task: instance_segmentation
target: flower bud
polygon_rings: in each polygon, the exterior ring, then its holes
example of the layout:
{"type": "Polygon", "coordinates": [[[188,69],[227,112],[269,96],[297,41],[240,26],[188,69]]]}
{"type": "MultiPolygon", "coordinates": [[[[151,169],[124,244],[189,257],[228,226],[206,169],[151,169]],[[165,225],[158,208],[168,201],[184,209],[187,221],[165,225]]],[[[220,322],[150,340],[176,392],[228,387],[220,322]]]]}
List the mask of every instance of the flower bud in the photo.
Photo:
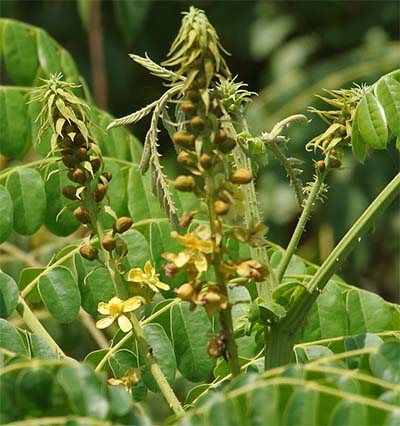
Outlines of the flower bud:
{"type": "Polygon", "coordinates": [[[340,160],[336,159],[330,159],[329,166],[329,168],[340,168],[342,164],[340,160]]]}
{"type": "Polygon", "coordinates": [[[196,293],[195,287],[193,285],[189,283],[185,283],[178,288],[174,290],[174,291],[178,297],[182,300],[186,301],[190,301],[196,293]]]}
{"type": "Polygon", "coordinates": [[[205,153],[201,155],[200,159],[200,163],[202,167],[206,170],[210,169],[212,166],[212,160],[211,156],[205,153]]]}
{"type": "Polygon", "coordinates": [[[76,163],[76,161],[73,155],[71,154],[67,154],[63,156],[61,160],[66,167],[71,168],[75,167],[76,163]]]}
{"type": "Polygon", "coordinates": [[[78,146],[86,144],[86,141],[82,134],[79,131],[75,136],[73,141],[75,146],[78,146]]]}
{"type": "Polygon", "coordinates": [[[187,91],[187,96],[190,101],[194,103],[197,103],[200,99],[201,96],[200,96],[199,92],[193,89],[187,91]]]}
{"type": "Polygon", "coordinates": [[[194,190],[196,186],[196,183],[194,178],[195,177],[191,176],[182,175],[177,177],[173,183],[174,188],[180,191],[185,192],[190,192],[194,190]]]}
{"type": "Polygon", "coordinates": [[[244,168],[241,168],[231,173],[230,180],[232,183],[239,184],[246,184],[250,183],[253,179],[253,176],[251,172],[244,168]]]}
{"type": "Polygon", "coordinates": [[[90,161],[90,162],[92,166],[93,173],[96,173],[99,169],[101,165],[101,159],[98,157],[95,158],[90,161]]]}
{"type": "Polygon", "coordinates": [[[99,203],[100,202],[103,200],[107,192],[107,186],[102,183],[98,183],[95,188],[93,192],[92,191],[92,196],[95,202],[99,203]]]}
{"type": "Polygon", "coordinates": [[[77,132],[77,127],[74,125],[67,123],[65,123],[63,127],[63,132],[66,134],[70,133],[77,132]]]}
{"type": "Polygon", "coordinates": [[[91,223],[91,215],[89,211],[81,207],[77,207],[73,212],[73,214],[81,223],[86,224],[91,223]]]}
{"type": "Polygon", "coordinates": [[[116,240],[111,234],[107,234],[102,240],[102,245],[106,250],[110,252],[113,251],[116,245],[116,240]]]}
{"type": "Polygon", "coordinates": [[[83,161],[87,161],[89,158],[89,156],[87,152],[87,148],[83,147],[80,147],[75,150],[75,155],[78,160],[82,162],[83,161]]]}
{"type": "Polygon", "coordinates": [[[76,170],[71,171],[71,173],[68,173],[68,176],[70,180],[77,183],[84,184],[86,181],[86,174],[82,169],[78,168],[74,169],[76,170]]]}
{"type": "Polygon", "coordinates": [[[193,116],[196,112],[196,105],[194,104],[190,101],[182,101],[180,105],[182,111],[188,116],[193,116]]]}
{"type": "Polygon", "coordinates": [[[76,194],[76,187],[75,187],[71,185],[67,185],[67,186],[62,187],[61,191],[64,197],[65,197],[71,200],[75,200],[77,199],[76,194]]]}
{"type": "Polygon", "coordinates": [[[102,174],[106,179],[109,183],[112,179],[112,173],[110,172],[103,172],[102,174]]]}
{"type": "Polygon", "coordinates": [[[98,258],[98,250],[90,245],[84,245],[79,248],[79,251],[82,257],[90,261],[94,260],[98,258]]]}
{"type": "Polygon", "coordinates": [[[185,148],[192,148],[194,145],[194,136],[191,134],[187,132],[183,131],[179,131],[174,134],[173,139],[174,143],[179,146],[185,148]]]}
{"type": "Polygon", "coordinates": [[[122,217],[118,218],[114,225],[114,232],[121,234],[128,230],[132,226],[133,222],[132,218],[123,216],[125,217],[122,217]]]}
{"type": "Polygon", "coordinates": [[[190,122],[191,127],[195,130],[200,132],[201,131],[204,129],[205,125],[205,123],[203,119],[199,116],[195,116],[190,122]]]}
{"type": "Polygon", "coordinates": [[[227,214],[229,210],[230,206],[229,204],[221,200],[218,200],[214,202],[214,210],[217,215],[222,216],[227,214]]]}
{"type": "Polygon", "coordinates": [[[67,136],[62,139],[61,144],[66,148],[71,148],[73,146],[73,142],[69,136],[67,136]]]}
{"type": "Polygon", "coordinates": [[[213,142],[217,145],[224,141],[227,137],[227,133],[223,130],[218,130],[215,134],[213,142]]]}
{"type": "Polygon", "coordinates": [[[180,219],[179,223],[181,227],[186,228],[189,226],[192,221],[193,217],[199,212],[196,210],[192,210],[194,211],[185,212],[181,218],[180,219]]]}
{"type": "Polygon", "coordinates": [[[325,162],[322,160],[318,160],[320,161],[316,161],[314,164],[315,169],[319,171],[320,172],[324,172],[326,167],[325,162]]]}
{"type": "Polygon", "coordinates": [[[230,152],[234,149],[236,145],[236,141],[232,138],[228,137],[222,142],[218,145],[218,149],[223,153],[226,154],[230,152]]]}
{"type": "Polygon", "coordinates": [[[181,151],[178,155],[177,160],[179,163],[186,167],[194,167],[196,166],[196,162],[195,161],[189,153],[185,151],[181,151]]]}

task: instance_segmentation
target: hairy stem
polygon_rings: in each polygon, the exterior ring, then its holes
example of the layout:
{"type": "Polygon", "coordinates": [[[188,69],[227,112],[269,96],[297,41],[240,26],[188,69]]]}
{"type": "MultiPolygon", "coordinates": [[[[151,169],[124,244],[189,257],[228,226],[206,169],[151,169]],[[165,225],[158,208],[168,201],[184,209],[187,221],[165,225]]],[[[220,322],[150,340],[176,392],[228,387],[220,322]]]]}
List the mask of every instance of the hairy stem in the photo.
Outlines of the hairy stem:
{"type": "Polygon", "coordinates": [[[308,197],[298,222],[292,236],[290,241],[281,261],[278,266],[277,271],[277,279],[279,283],[281,282],[288,266],[296,250],[300,240],[305,228],[305,226],[314,207],[318,198],[319,194],[327,173],[326,171],[322,172],[323,173],[318,173],[316,179],[312,185],[312,189],[308,197]]]}
{"type": "Polygon", "coordinates": [[[303,326],[304,321],[316,299],[330,279],[355,248],[364,234],[371,228],[377,219],[400,192],[400,172],[382,191],[368,207],[355,223],[349,230],[317,271],[308,285],[308,291],[302,293],[290,308],[284,318],[272,327],[269,336],[269,341],[268,352],[265,359],[267,369],[272,368],[289,363],[295,341],[303,326]]]}
{"type": "Polygon", "coordinates": [[[19,296],[17,307],[17,311],[23,320],[30,329],[34,333],[41,337],[47,342],[54,353],[58,357],[65,357],[66,355],[36,317],[26,302],[23,297],[19,296]]]}

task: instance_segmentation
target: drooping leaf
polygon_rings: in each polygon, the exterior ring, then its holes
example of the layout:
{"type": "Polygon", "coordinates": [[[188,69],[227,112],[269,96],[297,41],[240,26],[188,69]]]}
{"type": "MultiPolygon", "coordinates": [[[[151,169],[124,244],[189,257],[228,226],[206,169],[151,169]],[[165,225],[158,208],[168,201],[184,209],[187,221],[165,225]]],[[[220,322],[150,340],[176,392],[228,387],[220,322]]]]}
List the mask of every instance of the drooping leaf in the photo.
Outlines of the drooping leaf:
{"type": "MultiPolygon", "coordinates": [[[[150,346],[151,356],[154,356],[170,385],[173,385],[175,378],[177,366],[172,345],[163,328],[158,324],[149,324],[142,327],[148,344],[150,346]]],[[[143,380],[144,383],[149,390],[156,392],[159,390],[158,386],[148,369],[145,369],[142,374],[143,380]]]]}
{"type": "Polygon", "coordinates": [[[28,356],[27,350],[20,335],[13,325],[8,322],[7,320],[0,318],[0,348],[3,348],[7,350],[15,353],[19,355],[28,356]]]}
{"type": "Polygon", "coordinates": [[[376,97],[369,91],[361,100],[358,105],[355,116],[357,121],[360,134],[363,140],[374,149],[385,149],[388,141],[388,132],[387,123],[383,108],[376,97]]]}
{"type": "Polygon", "coordinates": [[[189,309],[189,304],[185,302],[173,307],[172,310],[171,325],[174,348],[178,369],[184,377],[193,382],[199,382],[206,379],[212,370],[215,364],[214,360],[209,358],[207,352],[207,344],[212,331],[210,323],[204,310],[200,309],[195,309],[192,313],[189,309]]]}
{"type": "Polygon", "coordinates": [[[70,270],[63,266],[59,266],[49,271],[46,275],[42,275],[39,280],[39,291],[43,301],[50,314],[59,321],[65,323],[72,322],[78,315],[81,302],[81,299],[78,287],[70,270]]]}
{"type": "Polygon", "coordinates": [[[36,53],[36,46],[35,33],[33,28],[18,21],[8,20],[4,22],[3,34],[4,56],[7,72],[16,85],[25,86],[31,86],[37,73],[38,63],[36,53]]]}
{"type": "Polygon", "coordinates": [[[391,131],[395,136],[400,137],[400,83],[390,76],[386,76],[379,80],[377,84],[375,89],[375,93],[385,112],[387,120],[388,125],[391,131]]]}
{"type": "Polygon", "coordinates": [[[10,235],[12,231],[13,225],[13,205],[11,197],[9,193],[6,188],[0,185],[0,244],[5,241],[10,235]]]}
{"type": "Polygon", "coordinates": [[[0,317],[5,318],[9,317],[14,311],[17,305],[19,295],[18,291],[18,287],[16,283],[12,277],[0,271],[0,317]]]}
{"type": "Polygon", "coordinates": [[[23,235],[30,235],[37,231],[42,224],[43,224],[46,206],[46,196],[44,187],[44,183],[40,174],[35,169],[17,169],[8,177],[6,185],[7,189],[10,194],[13,201],[14,209],[14,227],[15,231],[23,235]]]}
{"type": "Polygon", "coordinates": [[[74,413],[83,416],[93,417],[99,419],[105,419],[109,411],[109,404],[106,397],[106,389],[102,385],[92,369],[88,366],[84,365],[66,366],[61,368],[58,373],[58,380],[66,393],[71,407],[74,413]]]}
{"type": "Polygon", "coordinates": [[[1,154],[7,157],[13,157],[22,158],[30,142],[26,124],[27,120],[27,109],[25,97],[15,88],[2,86],[4,87],[0,87],[0,112],[1,116],[0,125],[0,154],[1,154]]]}

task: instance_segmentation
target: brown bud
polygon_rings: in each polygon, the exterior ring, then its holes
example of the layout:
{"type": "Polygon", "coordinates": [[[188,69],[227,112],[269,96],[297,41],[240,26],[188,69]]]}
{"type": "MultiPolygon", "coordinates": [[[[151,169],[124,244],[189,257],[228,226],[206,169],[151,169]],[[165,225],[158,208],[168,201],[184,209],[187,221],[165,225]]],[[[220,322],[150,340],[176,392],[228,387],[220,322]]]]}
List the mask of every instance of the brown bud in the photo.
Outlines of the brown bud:
{"type": "Polygon", "coordinates": [[[205,88],[206,86],[206,82],[205,78],[202,77],[198,77],[195,81],[196,86],[199,88],[205,88]]]}
{"type": "Polygon", "coordinates": [[[177,296],[178,297],[182,300],[186,301],[190,301],[196,293],[195,287],[191,284],[187,283],[182,285],[178,288],[174,290],[177,296]]]}
{"type": "Polygon", "coordinates": [[[77,183],[84,184],[86,181],[86,174],[82,169],[78,168],[76,168],[76,169],[71,172],[73,173],[69,173],[68,176],[72,181],[77,183]]]}
{"type": "Polygon", "coordinates": [[[87,148],[81,146],[75,150],[75,155],[78,160],[82,162],[83,161],[87,161],[89,158],[89,156],[87,152],[88,151],[87,148]]]}
{"type": "Polygon", "coordinates": [[[201,96],[200,95],[198,91],[192,89],[187,91],[187,95],[188,99],[194,103],[197,103],[200,99],[201,96]]]}
{"type": "Polygon", "coordinates": [[[320,172],[324,172],[326,167],[325,162],[322,160],[318,160],[320,161],[316,161],[314,164],[315,169],[319,171],[320,172]]]}
{"type": "Polygon", "coordinates": [[[226,154],[230,152],[234,149],[236,145],[236,141],[232,138],[228,137],[222,142],[218,145],[218,149],[223,153],[226,154]]]}
{"type": "Polygon", "coordinates": [[[336,159],[331,159],[329,163],[329,168],[340,168],[342,164],[340,160],[336,159]]]}
{"type": "Polygon", "coordinates": [[[66,148],[71,148],[73,146],[73,142],[69,136],[67,136],[62,139],[61,144],[66,148]]]}
{"type": "Polygon", "coordinates": [[[86,144],[86,140],[85,139],[81,133],[77,133],[74,138],[74,145],[77,146],[83,145],[86,144]]]}
{"type": "Polygon", "coordinates": [[[77,207],[73,212],[73,214],[81,223],[86,224],[91,223],[91,215],[89,211],[81,207],[77,207]]]}
{"type": "Polygon", "coordinates": [[[121,217],[119,218],[118,218],[114,225],[114,232],[119,233],[123,233],[128,230],[132,226],[133,222],[132,218],[128,217],[121,217]]]}
{"type": "Polygon", "coordinates": [[[181,218],[180,219],[179,223],[181,227],[186,228],[189,226],[192,221],[193,217],[199,212],[196,210],[193,211],[185,212],[181,218]]]}
{"type": "Polygon", "coordinates": [[[184,148],[192,148],[194,145],[194,136],[188,132],[182,131],[181,131],[174,133],[173,140],[175,144],[184,148]]]}
{"type": "Polygon", "coordinates": [[[241,168],[231,173],[230,180],[232,183],[239,184],[246,184],[250,183],[253,179],[253,176],[251,172],[244,168],[241,168]]]}
{"type": "Polygon", "coordinates": [[[181,151],[178,155],[177,157],[177,161],[184,166],[189,167],[194,167],[196,166],[196,162],[193,158],[189,153],[185,151],[181,151]]]}
{"type": "Polygon", "coordinates": [[[214,210],[217,215],[222,216],[227,214],[229,210],[230,206],[229,204],[221,200],[218,200],[214,202],[214,210]]]}
{"type": "Polygon", "coordinates": [[[62,161],[65,166],[69,168],[71,168],[75,167],[76,163],[76,161],[73,155],[71,154],[67,154],[62,157],[62,161]]]}
{"type": "Polygon", "coordinates": [[[90,245],[84,245],[80,247],[79,251],[82,257],[86,259],[91,261],[97,259],[98,257],[98,250],[90,245]]]}
{"type": "Polygon", "coordinates": [[[111,252],[115,248],[116,244],[116,240],[111,234],[107,234],[102,240],[102,245],[107,251],[111,252]]]}
{"type": "Polygon", "coordinates": [[[98,183],[95,188],[93,192],[92,191],[92,196],[95,202],[99,203],[100,202],[104,199],[104,197],[106,194],[107,190],[107,186],[102,183],[98,183]]]}
{"type": "Polygon", "coordinates": [[[200,159],[200,163],[202,167],[206,170],[210,169],[212,166],[212,160],[211,156],[205,153],[201,155],[200,159]]]}
{"type": "Polygon", "coordinates": [[[67,186],[62,187],[61,191],[64,197],[65,197],[71,200],[75,200],[77,199],[76,194],[76,189],[75,187],[71,185],[67,185],[67,186]]]}
{"type": "Polygon", "coordinates": [[[105,172],[101,174],[106,178],[106,179],[109,183],[112,179],[112,173],[110,172],[105,172]]]}
{"type": "Polygon", "coordinates": [[[226,350],[226,345],[222,340],[218,338],[213,338],[215,339],[210,340],[207,345],[207,353],[210,358],[218,358],[223,355],[226,350]]]}
{"type": "Polygon", "coordinates": [[[180,191],[185,192],[190,192],[194,190],[196,186],[196,183],[194,178],[195,177],[191,176],[182,175],[177,177],[173,183],[174,188],[180,191]]]}
{"type": "Polygon", "coordinates": [[[227,133],[223,130],[219,130],[215,133],[214,140],[214,144],[218,145],[219,144],[224,141],[227,137],[227,133]]]}
{"type": "Polygon", "coordinates": [[[76,126],[71,124],[65,123],[63,127],[63,130],[65,134],[71,133],[73,132],[77,132],[77,128],[76,126]]]}
{"type": "Polygon", "coordinates": [[[205,125],[205,123],[203,119],[199,116],[196,116],[191,119],[190,124],[193,129],[200,132],[201,131],[204,129],[205,125]]]}
{"type": "Polygon", "coordinates": [[[183,112],[188,116],[193,116],[196,112],[196,105],[190,101],[182,101],[180,105],[183,112]]]}
{"type": "Polygon", "coordinates": [[[92,165],[93,173],[96,173],[99,169],[101,165],[101,160],[98,156],[90,161],[91,165],[92,165]]]}

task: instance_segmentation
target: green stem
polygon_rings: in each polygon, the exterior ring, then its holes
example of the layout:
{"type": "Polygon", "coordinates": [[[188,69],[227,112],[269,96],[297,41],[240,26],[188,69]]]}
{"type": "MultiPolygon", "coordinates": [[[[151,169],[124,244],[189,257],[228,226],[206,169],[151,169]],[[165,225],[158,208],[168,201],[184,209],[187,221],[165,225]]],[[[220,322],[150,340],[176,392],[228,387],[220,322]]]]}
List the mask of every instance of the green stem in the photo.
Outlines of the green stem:
{"type": "Polygon", "coordinates": [[[290,241],[281,261],[280,262],[277,269],[277,279],[280,284],[283,278],[289,264],[296,250],[310,215],[315,205],[322,186],[325,178],[327,174],[327,170],[322,173],[318,173],[316,179],[312,185],[312,189],[308,197],[305,205],[295,229],[290,241]]]}
{"type": "Polygon", "coordinates": [[[38,335],[44,339],[49,345],[52,350],[57,357],[65,357],[66,355],[36,317],[27,304],[23,298],[24,297],[19,296],[17,307],[17,311],[26,324],[31,330],[34,333],[38,335]]]}
{"type": "MultiPolygon", "coordinates": [[[[266,265],[270,272],[269,276],[264,281],[256,283],[257,291],[258,295],[265,301],[272,301],[272,293],[278,282],[271,266],[266,247],[250,247],[250,253],[252,258],[266,265]]],[[[254,181],[242,186],[245,199],[245,222],[248,227],[253,223],[262,223],[263,220],[260,212],[254,181]]],[[[239,146],[232,151],[234,161],[238,168],[245,168],[248,170],[252,170],[251,161],[244,153],[240,146],[239,146]]],[[[248,125],[242,113],[237,113],[237,119],[240,128],[239,132],[248,131],[248,125]]],[[[237,131],[231,121],[228,121],[229,131],[237,138],[237,131]]]]}
{"type": "Polygon", "coordinates": [[[272,368],[289,363],[295,341],[303,326],[304,321],[317,297],[334,274],[351,253],[364,235],[383,212],[396,197],[400,192],[400,172],[382,191],[368,207],[342,239],[317,271],[308,285],[308,291],[303,292],[293,304],[283,319],[271,327],[269,338],[269,351],[265,356],[266,369],[272,368]]]}

